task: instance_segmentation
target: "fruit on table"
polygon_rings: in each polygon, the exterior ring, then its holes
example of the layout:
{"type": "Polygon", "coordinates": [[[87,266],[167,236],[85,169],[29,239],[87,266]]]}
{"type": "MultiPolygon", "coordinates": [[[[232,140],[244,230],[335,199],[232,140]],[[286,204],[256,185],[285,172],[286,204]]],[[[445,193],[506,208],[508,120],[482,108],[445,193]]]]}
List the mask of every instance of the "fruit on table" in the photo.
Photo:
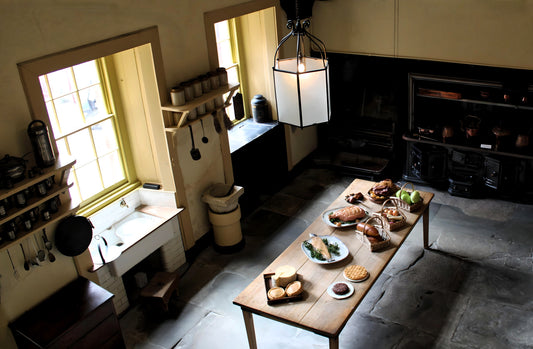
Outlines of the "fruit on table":
{"type": "Polygon", "coordinates": [[[416,203],[420,201],[421,199],[420,193],[416,190],[415,190],[411,193],[410,198],[410,199],[412,203],[416,203]]]}
{"type": "Polygon", "coordinates": [[[409,194],[409,193],[404,191],[400,196],[401,200],[402,200],[408,204],[412,204],[411,198],[409,194]]]}
{"type": "Polygon", "coordinates": [[[400,198],[401,196],[405,191],[403,190],[398,190],[395,195],[396,197],[400,198]]]}

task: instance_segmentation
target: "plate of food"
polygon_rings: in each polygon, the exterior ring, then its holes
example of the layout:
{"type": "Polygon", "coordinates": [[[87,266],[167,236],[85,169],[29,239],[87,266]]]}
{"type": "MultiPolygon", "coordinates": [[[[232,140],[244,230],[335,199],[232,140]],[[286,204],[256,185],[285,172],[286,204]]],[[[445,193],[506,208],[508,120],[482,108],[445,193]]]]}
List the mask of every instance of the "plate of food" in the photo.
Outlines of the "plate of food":
{"type": "Polygon", "coordinates": [[[391,179],[386,179],[377,183],[368,191],[368,195],[370,200],[377,203],[381,203],[390,197],[395,195],[400,188],[394,183],[393,183],[391,179]]]}
{"type": "Polygon", "coordinates": [[[322,217],[323,221],[328,225],[332,227],[339,228],[348,227],[353,226],[369,217],[369,213],[367,211],[356,205],[352,205],[344,207],[331,209],[323,212],[322,217]]]}
{"type": "Polygon", "coordinates": [[[342,281],[338,281],[340,282],[335,282],[328,287],[327,292],[331,297],[338,299],[342,299],[350,297],[354,292],[354,287],[349,283],[342,281]]]}
{"type": "Polygon", "coordinates": [[[312,235],[311,238],[302,242],[302,249],[305,255],[312,261],[319,264],[331,264],[345,259],[349,253],[348,249],[344,243],[336,237],[327,235],[321,236],[312,235]]]}

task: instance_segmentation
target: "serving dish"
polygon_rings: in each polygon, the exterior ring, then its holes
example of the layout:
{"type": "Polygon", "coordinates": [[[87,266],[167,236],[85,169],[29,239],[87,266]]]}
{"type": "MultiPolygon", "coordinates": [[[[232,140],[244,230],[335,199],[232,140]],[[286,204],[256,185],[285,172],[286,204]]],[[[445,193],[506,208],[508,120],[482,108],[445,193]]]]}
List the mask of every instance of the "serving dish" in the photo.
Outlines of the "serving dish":
{"type": "MultiPolygon", "coordinates": [[[[268,292],[271,288],[276,286],[273,280],[272,281],[272,276],[276,274],[274,273],[265,273],[267,274],[263,274],[265,287],[265,293],[267,300],[267,304],[271,305],[276,304],[291,302],[295,301],[299,301],[303,299],[303,295],[305,291],[305,290],[301,293],[299,295],[293,296],[289,296],[285,295],[283,298],[272,300],[268,298],[268,292]]],[[[303,283],[302,277],[298,274],[297,275],[296,280],[298,280],[303,283]]]]}
{"type": "MultiPolygon", "coordinates": [[[[336,237],[332,236],[317,236],[323,239],[326,239],[328,244],[337,244],[339,248],[339,255],[332,255],[332,258],[328,260],[320,260],[316,258],[312,257],[311,253],[304,245],[305,241],[301,243],[301,247],[304,253],[308,258],[310,260],[315,263],[320,264],[329,264],[338,262],[344,259],[349,255],[349,251],[345,244],[340,240],[336,237]]],[[[311,239],[308,239],[307,242],[311,243],[311,239]]]]}
{"type": "Polygon", "coordinates": [[[329,226],[336,228],[340,228],[349,227],[353,226],[362,221],[366,220],[370,216],[368,211],[366,209],[365,212],[365,216],[354,221],[349,223],[342,223],[342,221],[340,225],[337,225],[334,223],[329,219],[329,215],[341,209],[348,207],[356,206],[358,205],[350,205],[348,206],[340,207],[327,210],[322,213],[322,220],[329,226]]]}
{"type": "Polygon", "coordinates": [[[353,295],[354,291],[354,286],[349,283],[343,281],[340,281],[332,283],[329,287],[328,286],[327,292],[330,296],[336,299],[344,299],[349,297],[353,295]],[[334,293],[332,289],[335,284],[337,284],[338,283],[343,283],[347,285],[349,289],[348,293],[342,295],[338,295],[334,293]]]}

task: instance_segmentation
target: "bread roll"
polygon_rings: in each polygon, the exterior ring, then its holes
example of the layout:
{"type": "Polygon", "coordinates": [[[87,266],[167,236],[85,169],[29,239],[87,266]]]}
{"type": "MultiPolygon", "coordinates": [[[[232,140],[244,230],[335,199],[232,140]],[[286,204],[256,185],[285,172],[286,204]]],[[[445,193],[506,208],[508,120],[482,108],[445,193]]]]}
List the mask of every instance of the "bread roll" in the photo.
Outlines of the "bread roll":
{"type": "Polygon", "coordinates": [[[276,300],[285,297],[285,290],[281,287],[273,287],[268,291],[267,295],[270,300],[276,300]]]}
{"type": "Polygon", "coordinates": [[[296,296],[303,292],[303,288],[301,282],[299,281],[294,281],[287,285],[285,291],[288,297],[296,296]]]}

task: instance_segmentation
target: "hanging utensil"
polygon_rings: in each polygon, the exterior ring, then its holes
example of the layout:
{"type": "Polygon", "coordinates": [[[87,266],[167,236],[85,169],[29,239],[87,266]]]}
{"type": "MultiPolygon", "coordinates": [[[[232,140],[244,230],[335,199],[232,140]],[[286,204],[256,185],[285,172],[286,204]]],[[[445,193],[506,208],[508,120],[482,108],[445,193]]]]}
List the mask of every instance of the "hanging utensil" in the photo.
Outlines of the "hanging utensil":
{"type": "Polygon", "coordinates": [[[26,257],[26,256],[22,243],[20,243],[20,245],[22,252],[24,260],[24,268],[26,271],[30,270],[30,265],[26,257]]]}
{"type": "Polygon", "coordinates": [[[40,266],[40,262],[38,258],[38,252],[37,248],[35,244],[36,243],[32,241],[28,242],[32,245],[34,251],[34,255],[32,259],[31,257],[31,262],[33,266],[40,266]]]}
{"type": "Polygon", "coordinates": [[[37,244],[38,250],[37,255],[39,262],[43,262],[45,260],[46,256],[46,254],[44,250],[42,249],[36,236],[34,234],[35,243],[37,244]]]}
{"type": "Polygon", "coordinates": [[[200,159],[201,157],[201,155],[199,149],[195,147],[193,133],[191,125],[189,125],[189,128],[191,137],[192,147],[190,151],[190,152],[192,159],[196,161],[200,159]]]}
{"type": "Polygon", "coordinates": [[[217,116],[217,112],[215,111],[212,113],[213,117],[213,122],[215,130],[219,135],[221,132],[221,126],[217,116]]]}
{"type": "Polygon", "coordinates": [[[14,264],[11,256],[9,252],[9,249],[6,250],[11,264],[12,266],[13,271],[13,275],[15,279],[19,279],[20,275],[14,264]]]}
{"type": "Polygon", "coordinates": [[[206,144],[207,142],[208,144],[208,139],[205,135],[205,131],[203,123],[203,119],[200,119],[202,130],[203,135],[202,140],[202,142],[206,144]]]}
{"type": "Polygon", "coordinates": [[[54,262],[56,259],[54,255],[51,251],[53,246],[51,242],[49,241],[47,235],[46,236],[46,231],[43,227],[43,234],[42,238],[46,248],[48,251],[48,257],[50,262],[54,262]]]}

